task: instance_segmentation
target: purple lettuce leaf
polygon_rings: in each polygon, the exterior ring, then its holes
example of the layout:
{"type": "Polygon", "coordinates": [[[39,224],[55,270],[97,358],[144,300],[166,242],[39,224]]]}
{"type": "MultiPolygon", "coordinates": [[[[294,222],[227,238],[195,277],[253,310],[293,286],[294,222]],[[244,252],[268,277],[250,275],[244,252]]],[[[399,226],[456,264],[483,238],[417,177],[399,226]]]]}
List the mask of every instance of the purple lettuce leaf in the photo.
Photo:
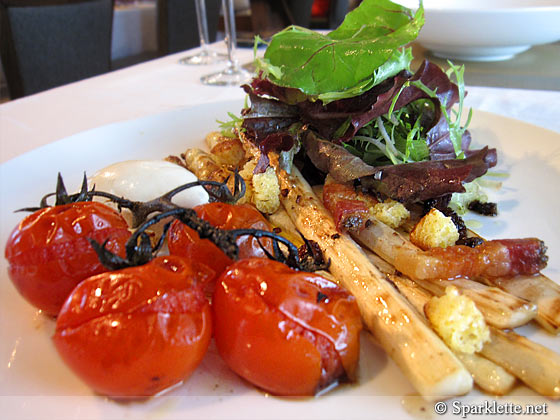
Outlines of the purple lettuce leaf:
{"type": "Polygon", "coordinates": [[[298,109],[274,99],[263,98],[250,93],[251,106],[242,111],[243,122],[242,127],[246,132],[247,136],[253,140],[257,145],[269,135],[287,130],[293,124],[299,121],[298,109]]]}
{"type": "MultiPolygon", "coordinates": [[[[325,105],[320,101],[312,100],[296,89],[278,86],[266,79],[258,77],[253,80],[250,85],[245,85],[244,89],[253,97],[268,97],[277,98],[280,102],[297,107],[297,113],[301,121],[308,125],[322,137],[340,143],[348,141],[363,127],[379,116],[386,114],[392,107],[395,95],[399,94],[393,109],[397,110],[418,99],[428,99],[434,102],[435,111],[432,120],[427,122],[427,143],[432,160],[455,158],[453,145],[449,137],[448,124],[440,109],[440,105],[444,103],[448,111],[459,99],[458,88],[438,66],[425,60],[414,74],[402,72],[356,97],[338,100],[325,105]],[[419,81],[431,90],[436,91],[436,98],[431,98],[422,89],[405,83],[419,81]],[[348,124],[347,129],[341,134],[339,129],[344,124],[348,124]]],[[[467,131],[463,137],[462,147],[465,152],[470,144],[470,136],[467,131]]]]}
{"type": "Polygon", "coordinates": [[[376,174],[378,170],[364,162],[362,159],[352,154],[340,145],[331,142],[317,137],[313,131],[307,131],[303,137],[303,146],[308,156],[315,167],[321,171],[330,174],[337,182],[344,183],[360,178],[376,174]]]}
{"type": "Polygon", "coordinates": [[[303,138],[303,144],[307,154],[317,169],[328,173],[338,182],[342,183],[359,180],[364,187],[382,193],[395,200],[403,202],[421,201],[456,192],[464,192],[463,183],[469,182],[486,173],[489,168],[495,165],[496,150],[486,148],[472,152],[470,156],[465,159],[452,159],[433,161],[427,161],[377,167],[370,166],[341,146],[317,137],[312,131],[308,131],[303,138]]]}
{"type": "Polygon", "coordinates": [[[465,159],[454,159],[418,162],[396,165],[391,165],[375,168],[379,171],[373,176],[361,180],[362,187],[384,194],[393,199],[401,202],[408,203],[430,199],[457,192],[464,192],[463,183],[471,182],[476,178],[485,174],[489,168],[495,164],[495,149],[490,149],[486,147],[473,153],[465,159]]]}

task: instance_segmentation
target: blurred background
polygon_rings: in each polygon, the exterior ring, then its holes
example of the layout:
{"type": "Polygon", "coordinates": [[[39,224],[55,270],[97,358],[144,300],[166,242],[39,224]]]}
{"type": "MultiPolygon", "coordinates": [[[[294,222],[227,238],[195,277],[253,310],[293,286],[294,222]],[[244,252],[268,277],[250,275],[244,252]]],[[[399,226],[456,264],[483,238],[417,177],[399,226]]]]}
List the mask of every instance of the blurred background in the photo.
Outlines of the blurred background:
{"type": "MultiPolygon", "coordinates": [[[[199,46],[199,39],[194,0],[0,0],[0,23],[2,62],[0,74],[0,98],[2,102],[94,75],[122,68],[159,57],[199,46]],[[26,90],[17,86],[10,89],[6,81],[18,76],[39,78],[39,73],[45,68],[57,73],[53,83],[37,81],[36,86],[26,90]],[[99,63],[85,63],[86,59],[81,56],[81,63],[73,65],[82,68],[65,74],[64,65],[72,65],[72,49],[85,49],[84,44],[97,44],[97,50],[89,56],[97,55],[99,63]],[[108,25],[97,24],[90,27],[93,7],[100,9],[110,3],[113,15],[100,11],[96,16],[97,21],[107,20],[108,25]],[[48,49],[57,48],[64,43],[75,43],[65,54],[56,60],[48,49]],[[78,21],[82,18],[78,9],[89,7],[87,20],[80,25],[78,21]],[[106,36],[92,33],[106,31],[106,36]],[[50,45],[45,38],[52,38],[50,45]],[[100,45],[104,45],[105,51],[100,50],[100,45]],[[82,35],[75,36],[78,29],[82,35]]],[[[336,28],[343,19],[346,13],[357,5],[360,0],[235,0],[235,8],[238,42],[239,47],[252,47],[255,33],[265,38],[289,25],[294,24],[310,28],[323,29],[336,28]]],[[[210,41],[223,40],[223,17],[221,11],[221,0],[206,0],[210,41]]]]}
{"type": "MultiPolygon", "coordinates": [[[[0,101],[3,102],[53,87],[199,46],[199,37],[193,0],[0,0],[0,51],[2,55],[2,68],[0,74],[0,101]],[[61,58],[55,58],[46,42],[59,46],[66,43],[70,32],[72,43],[81,43],[78,49],[91,52],[76,56],[78,70],[66,70],[65,65],[70,65],[73,56],[72,49],[60,52],[61,58]],[[15,76],[38,79],[35,87],[24,89],[19,86],[8,86],[6,79],[13,80],[15,76]],[[57,21],[54,17],[44,18],[45,9],[67,8],[68,17],[57,21]],[[46,68],[57,74],[56,80],[41,82],[39,75],[46,68]],[[77,13],[86,4],[90,8],[88,20],[80,23],[77,13]],[[91,23],[94,3],[99,10],[98,19],[106,22],[91,23]],[[34,32],[24,28],[29,21],[33,22],[34,32]],[[15,50],[22,51],[26,50],[15,60],[15,50]],[[86,30],[83,25],[94,25],[86,30]],[[25,66],[18,61],[29,61],[25,66]],[[28,13],[20,13],[24,8],[28,13]]],[[[334,29],[341,23],[346,13],[358,5],[361,0],[235,0],[238,47],[252,47],[256,33],[265,39],[287,26],[293,24],[315,29],[334,29]]],[[[508,60],[490,62],[470,61],[464,77],[467,85],[560,90],[560,42],[536,46],[508,60]]],[[[223,39],[223,20],[221,12],[221,0],[206,0],[210,41],[223,39]]],[[[436,57],[420,43],[412,43],[417,63],[426,58],[444,65],[447,59],[436,57]]],[[[462,60],[453,60],[458,65],[462,60]]]]}

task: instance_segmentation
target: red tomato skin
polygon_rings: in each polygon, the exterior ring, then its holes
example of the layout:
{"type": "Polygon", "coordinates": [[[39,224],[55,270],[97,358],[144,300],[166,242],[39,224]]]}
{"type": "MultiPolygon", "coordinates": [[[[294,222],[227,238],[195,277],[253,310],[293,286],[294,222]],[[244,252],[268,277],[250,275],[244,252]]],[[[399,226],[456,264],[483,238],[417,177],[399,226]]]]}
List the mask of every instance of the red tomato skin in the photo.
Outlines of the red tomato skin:
{"type": "MultiPolygon", "coordinates": [[[[210,279],[206,287],[207,292],[211,295],[213,291],[215,282],[218,276],[230,266],[234,261],[228,257],[213,243],[207,239],[201,239],[196,231],[177,220],[172,223],[168,233],[168,246],[170,254],[182,256],[194,261],[205,264],[215,272],[215,277],[210,279]]],[[[216,202],[204,204],[194,208],[200,218],[221,229],[230,229],[252,228],[271,231],[271,227],[265,218],[252,205],[234,205],[216,202]]],[[[243,236],[236,241],[239,248],[239,259],[254,257],[267,257],[255,237],[243,236]]],[[[271,240],[264,239],[260,241],[267,247],[268,251],[272,252],[271,240]]]]}
{"type": "Polygon", "coordinates": [[[230,265],[234,262],[211,241],[207,239],[201,239],[196,231],[176,219],[171,225],[168,234],[168,248],[171,255],[176,255],[186,258],[190,261],[196,261],[200,264],[206,265],[213,273],[205,287],[209,295],[212,294],[215,282],[218,276],[230,265]]]}
{"type": "Polygon", "coordinates": [[[199,278],[209,274],[179,257],[167,256],[157,258],[145,265],[101,274],[88,279],[79,284],[68,298],[59,315],[53,340],[61,357],[79,377],[98,393],[115,398],[144,398],[160,392],[188,378],[203,359],[209,345],[212,333],[212,316],[210,307],[199,283],[199,278]]]}
{"type": "Polygon", "coordinates": [[[359,335],[361,328],[361,319],[354,298],[334,284],[314,274],[294,271],[285,265],[271,260],[253,258],[240,261],[231,266],[219,279],[213,296],[214,336],[219,353],[232,370],[253,384],[273,394],[288,396],[309,396],[343,376],[353,379],[359,355],[359,335]],[[319,299],[319,292],[325,296],[324,300],[319,299]]]}
{"type": "Polygon", "coordinates": [[[119,213],[104,204],[96,202],[79,202],[70,204],[45,208],[25,217],[13,231],[8,239],[5,250],[5,256],[9,263],[8,273],[18,292],[31,304],[51,316],[56,316],[65,300],[76,285],[87,277],[107,271],[99,261],[97,255],[86,238],[91,238],[102,244],[108,238],[107,249],[123,257],[125,253],[125,244],[130,236],[127,223],[119,213]]]}
{"type": "MultiPolygon", "coordinates": [[[[215,202],[198,206],[194,208],[198,215],[200,217],[218,228],[227,230],[249,228],[271,231],[271,226],[261,213],[252,206],[248,204],[233,205],[219,202],[215,202]]],[[[240,236],[237,241],[239,252],[238,258],[241,259],[253,257],[267,257],[259,244],[257,239],[251,236],[240,236]]],[[[266,246],[269,251],[272,251],[271,240],[264,239],[260,241],[266,246]]]]}

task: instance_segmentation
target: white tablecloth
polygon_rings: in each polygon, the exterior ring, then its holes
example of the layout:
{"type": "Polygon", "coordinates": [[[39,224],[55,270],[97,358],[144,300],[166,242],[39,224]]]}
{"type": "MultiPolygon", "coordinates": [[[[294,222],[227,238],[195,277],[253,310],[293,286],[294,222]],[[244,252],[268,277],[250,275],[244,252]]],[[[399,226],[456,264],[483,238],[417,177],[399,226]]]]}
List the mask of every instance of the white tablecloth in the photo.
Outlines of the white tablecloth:
{"type": "MultiPolygon", "coordinates": [[[[244,98],[244,92],[238,87],[204,87],[199,81],[200,75],[219,70],[224,64],[200,67],[180,65],[177,60],[188,53],[179,53],[20,99],[0,105],[0,163],[40,146],[82,131],[110,123],[136,118],[196,104],[244,98]]],[[[471,107],[518,119],[550,129],[560,133],[560,120],[558,112],[560,108],[560,92],[523,90],[479,87],[469,86],[466,104],[471,107]]],[[[239,62],[245,63],[252,60],[252,50],[238,49],[239,62]]]]}

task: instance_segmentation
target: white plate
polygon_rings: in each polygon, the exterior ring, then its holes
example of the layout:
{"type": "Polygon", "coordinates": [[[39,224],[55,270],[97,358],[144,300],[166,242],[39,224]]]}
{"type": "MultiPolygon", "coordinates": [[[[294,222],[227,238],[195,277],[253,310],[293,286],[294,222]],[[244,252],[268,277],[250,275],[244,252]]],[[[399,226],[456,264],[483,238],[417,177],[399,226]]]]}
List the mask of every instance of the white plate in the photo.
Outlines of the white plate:
{"type": "MultiPolygon", "coordinates": [[[[136,418],[160,419],[177,418],[322,418],[394,418],[432,417],[433,406],[417,397],[411,386],[390,359],[364,333],[359,384],[340,388],[320,397],[300,400],[276,398],[265,395],[245,383],[230,372],[212,348],[191,379],[162,396],[143,402],[121,404],[94,395],[60,360],[50,340],[54,322],[39,315],[16,292],[6,274],[6,261],[2,259],[0,269],[0,408],[1,418],[77,418],[81,419],[136,418]]],[[[187,147],[200,146],[205,133],[217,128],[216,119],[225,119],[227,111],[240,111],[241,101],[203,105],[102,127],[66,138],[11,160],[0,167],[0,240],[4,245],[9,233],[22,217],[11,210],[36,204],[42,195],[53,190],[57,172],[61,170],[69,188],[78,188],[84,170],[90,174],[112,162],[129,159],[158,158],[183,152],[187,147]]],[[[560,174],[560,136],[556,133],[487,113],[475,112],[471,130],[477,144],[490,144],[500,151],[500,169],[511,174],[503,189],[497,193],[501,214],[497,219],[485,219],[481,233],[490,238],[536,236],[545,240],[549,247],[550,265],[544,272],[556,280],[560,271],[560,221],[558,217],[560,174]]],[[[524,327],[521,332],[560,352],[560,339],[550,337],[532,327],[524,327]]],[[[535,394],[521,386],[508,401],[519,402],[535,394]]],[[[491,399],[475,392],[459,401],[468,402],[491,399]]],[[[559,408],[548,401],[550,414],[559,408]]],[[[543,401],[537,396],[530,401],[543,401]]]]}
{"type": "MultiPolygon", "coordinates": [[[[440,57],[471,61],[492,61],[507,60],[535,45],[549,43],[560,40],[560,2],[556,0],[424,0],[425,16],[425,24],[418,37],[419,43],[440,57]]],[[[415,10],[420,2],[416,0],[397,0],[397,2],[415,10]]]]}

